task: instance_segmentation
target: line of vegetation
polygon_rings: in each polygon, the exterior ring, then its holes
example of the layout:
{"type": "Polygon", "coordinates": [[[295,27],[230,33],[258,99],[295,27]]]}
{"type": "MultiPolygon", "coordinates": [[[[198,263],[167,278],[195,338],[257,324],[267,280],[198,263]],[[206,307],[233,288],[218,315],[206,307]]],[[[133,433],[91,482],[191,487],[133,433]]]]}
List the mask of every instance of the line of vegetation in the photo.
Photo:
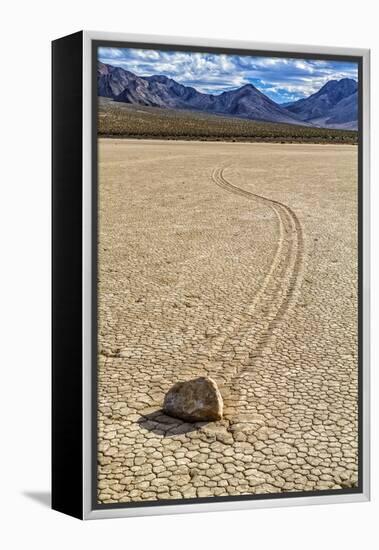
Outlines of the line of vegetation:
{"type": "Polygon", "coordinates": [[[189,140],[220,141],[269,142],[290,143],[294,142],[303,143],[332,143],[357,144],[358,133],[350,130],[340,130],[245,120],[240,118],[206,114],[193,111],[189,111],[165,109],[120,103],[104,98],[99,98],[98,121],[98,136],[108,137],[154,139],[189,140]]]}

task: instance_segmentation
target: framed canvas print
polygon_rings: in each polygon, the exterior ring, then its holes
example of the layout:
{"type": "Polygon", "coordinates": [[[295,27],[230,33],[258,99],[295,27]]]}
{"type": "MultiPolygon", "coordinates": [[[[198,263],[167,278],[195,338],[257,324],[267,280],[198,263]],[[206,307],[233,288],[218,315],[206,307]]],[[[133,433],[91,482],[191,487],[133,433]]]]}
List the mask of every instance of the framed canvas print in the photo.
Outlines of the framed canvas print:
{"type": "Polygon", "coordinates": [[[369,495],[369,50],[81,32],[53,41],[53,401],[52,496],[54,509],[82,519],[367,500],[369,495]]]}

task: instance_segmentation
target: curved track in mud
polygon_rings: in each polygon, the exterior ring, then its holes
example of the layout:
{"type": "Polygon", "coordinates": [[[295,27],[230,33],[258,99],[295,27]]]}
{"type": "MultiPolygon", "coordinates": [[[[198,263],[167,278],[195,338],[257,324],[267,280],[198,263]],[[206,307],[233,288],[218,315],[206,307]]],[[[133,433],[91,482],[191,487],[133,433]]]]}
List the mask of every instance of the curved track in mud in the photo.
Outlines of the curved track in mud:
{"type": "MultiPolygon", "coordinates": [[[[237,318],[229,325],[224,341],[216,344],[214,351],[220,351],[228,336],[248,344],[248,351],[239,366],[235,366],[233,379],[251,367],[251,360],[260,355],[269,344],[279,325],[296,301],[296,297],[301,284],[304,256],[304,239],[302,227],[298,218],[293,210],[288,206],[280,202],[243,189],[230,182],[225,175],[226,167],[219,167],[212,172],[212,180],[223,190],[240,196],[248,200],[257,201],[266,205],[275,213],[278,223],[278,238],[275,252],[269,269],[252,303],[248,304],[245,310],[243,319],[237,318]]],[[[227,380],[227,385],[231,385],[231,380],[227,380]]]]}

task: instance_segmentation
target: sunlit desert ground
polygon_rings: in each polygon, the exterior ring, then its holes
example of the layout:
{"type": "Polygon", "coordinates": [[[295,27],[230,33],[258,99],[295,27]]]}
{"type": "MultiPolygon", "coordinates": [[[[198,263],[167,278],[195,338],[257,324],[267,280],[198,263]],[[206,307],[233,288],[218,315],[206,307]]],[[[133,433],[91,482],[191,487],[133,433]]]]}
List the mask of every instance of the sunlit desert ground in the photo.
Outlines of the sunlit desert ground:
{"type": "Polygon", "coordinates": [[[323,145],[193,142],[99,139],[98,314],[98,501],[107,503],[351,488],[357,484],[357,148],[353,145],[323,145]],[[224,420],[206,424],[188,424],[161,413],[164,393],[176,382],[207,374],[217,381],[225,402],[224,420]]]}

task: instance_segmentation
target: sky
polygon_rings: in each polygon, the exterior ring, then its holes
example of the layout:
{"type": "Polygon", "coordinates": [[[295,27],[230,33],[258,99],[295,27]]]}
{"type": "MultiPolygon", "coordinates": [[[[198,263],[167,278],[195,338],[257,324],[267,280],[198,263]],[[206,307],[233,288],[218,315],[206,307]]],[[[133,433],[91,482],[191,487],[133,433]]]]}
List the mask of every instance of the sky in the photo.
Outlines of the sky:
{"type": "Polygon", "coordinates": [[[140,76],[149,76],[155,74],[162,74],[184,85],[193,87],[202,92],[216,94],[251,83],[273,100],[279,103],[289,102],[308,96],[317,91],[329,80],[338,80],[346,77],[358,80],[358,67],[356,63],[341,61],[306,59],[244,56],[197,52],[100,47],[98,51],[99,60],[110,65],[122,67],[140,76]]]}

